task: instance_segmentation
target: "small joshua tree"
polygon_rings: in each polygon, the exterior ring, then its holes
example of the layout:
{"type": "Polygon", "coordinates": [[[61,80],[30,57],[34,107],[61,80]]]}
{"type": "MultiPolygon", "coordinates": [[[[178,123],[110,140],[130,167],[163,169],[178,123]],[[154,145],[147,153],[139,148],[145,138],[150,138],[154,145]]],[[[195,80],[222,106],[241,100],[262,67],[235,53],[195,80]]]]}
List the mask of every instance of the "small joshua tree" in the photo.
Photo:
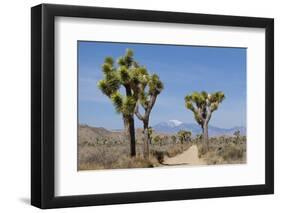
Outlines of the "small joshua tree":
{"type": "Polygon", "coordinates": [[[143,131],[144,139],[143,150],[144,158],[147,159],[149,158],[149,145],[151,142],[151,133],[149,127],[149,120],[152,109],[156,101],[157,97],[161,92],[163,89],[163,84],[160,80],[158,76],[159,75],[154,74],[150,75],[143,67],[143,76],[142,81],[139,82],[138,86],[139,90],[138,103],[136,106],[135,111],[137,118],[143,122],[143,131]],[[139,105],[143,108],[144,112],[142,115],[139,110],[139,105]]]}
{"type": "Polygon", "coordinates": [[[235,137],[235,139],[236,142],[237,144],[240,138],[240,131],[238,130],[233,133],[233,134],[235,137]]]}
{"type": "Polygon", "coordinates": [[[176,143],[177,137],[174,135],[171,136],[172,143],[176,143]]]}
{"type": "Polygon", "coordinates": [[[192,133],[190,131],[180,130],[177,134],[179,140],[182,145],[183,143],[184,142],[188,142],[192,139],[191,138],[192,133]]]}
{"type": "Polygon", "coordinates": [[[160,144],[161,137],[158,135],[156,135],[153,139],[154,143],[158,144],[159,142],[160,144]]]}
{"type": "Polygon", "coordinates": [[[217,92],[210,94],[204,91],[200,93],[196,92],[195,92],[185,97],[185,102],[186,108],[192,111],[194,115],[194,117],[197,123],[201,126],[202,130],[203,136],[204,149],[207,150],[209,149],[208,138],[208,125],[211,118],[213,112],[218,109],[219,104],[224,100],[225,96],[223,92],[217,92]]]}
{"type": "Polygon", "coordinates": [[[127,48],[125,55],[119,58],[116,65],[112,57],[106,57],[102,66],[102,70],[104,74],[104,78],[98,82],[98,86],[103,93],[110,98],[115,108],[116,112],[122,114],[125,130],[125,134],[127,139],[130,143],[130,147],[131,157],[136,155],[136,147],[134,120],[134,115],[135,109],[139,95],[139,90],[138,86],[141,82],[143,77],[146,73],[145,69],[141,68],[133,58],[133,51],[127,48]],[[121,87],[124,87],[125,94],[121,94],[121,87]]]}

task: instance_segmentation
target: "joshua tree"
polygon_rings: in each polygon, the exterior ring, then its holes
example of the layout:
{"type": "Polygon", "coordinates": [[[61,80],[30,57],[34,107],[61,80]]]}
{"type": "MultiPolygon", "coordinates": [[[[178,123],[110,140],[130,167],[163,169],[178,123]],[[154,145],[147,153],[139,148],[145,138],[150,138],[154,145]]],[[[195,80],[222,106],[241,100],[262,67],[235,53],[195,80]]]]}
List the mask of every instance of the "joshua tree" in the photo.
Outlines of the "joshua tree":
{"type": "Polygon", "coordinates": [[[161,139],[159,135],[156,135],[153,139],[154,143],[159,143],[161,139]]]}
{"type": "Polygon", "coordinates": [[[195,92],[190,95],[185,96],[185,104],[187,109],[191,110],[194,114],[195,119],[200,126],[201,126],[203,135],[203,141],[205,150],[209,150],[208,137],[208,124],[211,118],[213,112],[218,109],[219,104],[224,100],[225,96],[223,92],[217,92],[210,94],[204,91],[200,93],[196,92],[195,92]]]}
{"type": "Polygon", "coordinates": [[[192,133],[190,131],[180,130],[177,134],[178,138],[182,145],[183,143],[184,142],[188,142],[192,139],[191,138],[192,133]]]}
{"type": "Polygon", "coordinates": [[[174,135],[171,136],[172,143],[176,143],[177,137],[174,135]]]}
{"type": "Polygon", "coordinates": [[[149,158],[149,145],[151,142],[151,134],[149,130],[149,122],[150,114],[155,103],[158,95],[160,94],[163,89],[163,84],[160,80],[158,76],[159,75],[154,74],[150,75],[143,67],[143,76],[142,81],[139,81],[138,89],[139,89],[138,103],[135,108],[135,113],[139,120],[143,121],[143,127],[144,141],[143,148],[144,158],[147,159],[149,158]],[[142,114],[140,113],[139,108],[139,104],[143,109],[144,113],[142,114]]]}
{"type": "Polygon", "coordinates": [[[234,132],[233,135],[238,138],[239,136],[240,138],[240,131],[238,130],[234,132]]]}
{"type": "Polygon", "coordinates": [[[235,140],[237,144],[238,143],[240,136],[240,130],[238,130],[233,133],[233,135],[235,136],[235,140]]]}
{"type": "Polygon", "coordinates": [[[98,82],[98,86],[103,93],[111,99],[115,108],[116,112],[122,114],[125,130],[125,134],[128,141],[130,141],[130,150],[131,156],[136,156],[134,118],[135,109],[139,95],[139,90],[138,85],[144,80],[143,77],[146,73],[146,70],[140,67],[134,59],[133,56],[133,51],[127,48],[125,55],[121,57],[117,60],[117,67],[114,61],[114,59],[110,57],[106,57],[102,66],[102,70],[104,74],[104,78],[98,82]],[[121,94],[121,87],[124,87],[125,94],[121,94]]]}

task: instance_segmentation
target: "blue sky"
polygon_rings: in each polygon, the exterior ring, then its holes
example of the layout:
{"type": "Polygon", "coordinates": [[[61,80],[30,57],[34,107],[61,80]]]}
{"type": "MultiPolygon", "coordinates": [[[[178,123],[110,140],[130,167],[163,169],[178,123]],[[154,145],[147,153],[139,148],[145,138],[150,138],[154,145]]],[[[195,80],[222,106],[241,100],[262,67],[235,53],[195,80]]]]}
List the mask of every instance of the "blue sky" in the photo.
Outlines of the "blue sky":
{"type": "MultiPolygon", "coordinates": [[[[150,125],[152,126],[160,122],[176,119],[188,123],[196,123],[193,117],[193,113],[185,108],[184,97],[188,94],[194,91],[205,91],[209,92],[224,91],[226,98],[218,109],[213,115],[210,124],[218,127],[229,128],[236,126],[246,126],[246,48],[225,48],[193,46],[162,45],[99,42],[94,42],[78,41],[78,59],[79,93],[78,101],[79,107],[79,123],[99,127],[104,127],[108,129],[119,129],[123,128],[122,116],[116,113],[112,104],[108,98],[97,88],[97,82],[104,77],[101,70],[101,66],[105,57],[110,56],[116,59],[124,54],[126,49],[129,48],[133,50],[135,59],[152,73],[157,73],[164,84],[164,89],[158,97],[151,114],[150,125]]],[[[135,122],[137,127],[141,127],[141,124],[136,117],[135,122]]]]}

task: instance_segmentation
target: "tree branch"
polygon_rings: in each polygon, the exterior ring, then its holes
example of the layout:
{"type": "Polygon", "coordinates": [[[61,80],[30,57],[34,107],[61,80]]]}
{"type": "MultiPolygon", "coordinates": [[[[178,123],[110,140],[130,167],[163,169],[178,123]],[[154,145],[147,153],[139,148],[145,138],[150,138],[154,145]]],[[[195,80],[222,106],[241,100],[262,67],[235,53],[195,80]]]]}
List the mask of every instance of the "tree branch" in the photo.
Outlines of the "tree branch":
{"type": "Polygon", "coordinates": [[[135,114],[138,118],[139,119],[143,121],[144,119],[144,117],[140,114],[138,104],[136,104],[135,110],[135,114]]]}
{"type": "Polygon", "coordinates": [[[150,117],[149,116],[154,105],[156,101],[157,95],[156,94],[152,94],[150,97],[150,98],[146,111],[145,109],[145,113],[144,118],[150,117]]]}
{"type": "Polygon", "coordinates": [[[210,108],[207,108],[207,114],[205,122],[208,124],[211,118],[212,112],[210,108]]]}

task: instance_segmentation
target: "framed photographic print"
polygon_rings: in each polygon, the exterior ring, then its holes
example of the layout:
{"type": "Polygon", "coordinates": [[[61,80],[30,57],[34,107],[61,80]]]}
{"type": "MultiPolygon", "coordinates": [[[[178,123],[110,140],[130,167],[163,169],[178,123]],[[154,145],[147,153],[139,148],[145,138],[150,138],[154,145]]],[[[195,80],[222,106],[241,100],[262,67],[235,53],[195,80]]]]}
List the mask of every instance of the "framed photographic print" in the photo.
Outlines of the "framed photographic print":
{"type": "Polygon", "coordinates": [[[31,21],[32,57],[31,70],[32,82],[31,199],[32,205],[42,208],[52,208],[189,199],[270,194],[274,191],[274,20],[269,18],[246,17],[155,11],[43,4],[31,8],[31,21]]]}

